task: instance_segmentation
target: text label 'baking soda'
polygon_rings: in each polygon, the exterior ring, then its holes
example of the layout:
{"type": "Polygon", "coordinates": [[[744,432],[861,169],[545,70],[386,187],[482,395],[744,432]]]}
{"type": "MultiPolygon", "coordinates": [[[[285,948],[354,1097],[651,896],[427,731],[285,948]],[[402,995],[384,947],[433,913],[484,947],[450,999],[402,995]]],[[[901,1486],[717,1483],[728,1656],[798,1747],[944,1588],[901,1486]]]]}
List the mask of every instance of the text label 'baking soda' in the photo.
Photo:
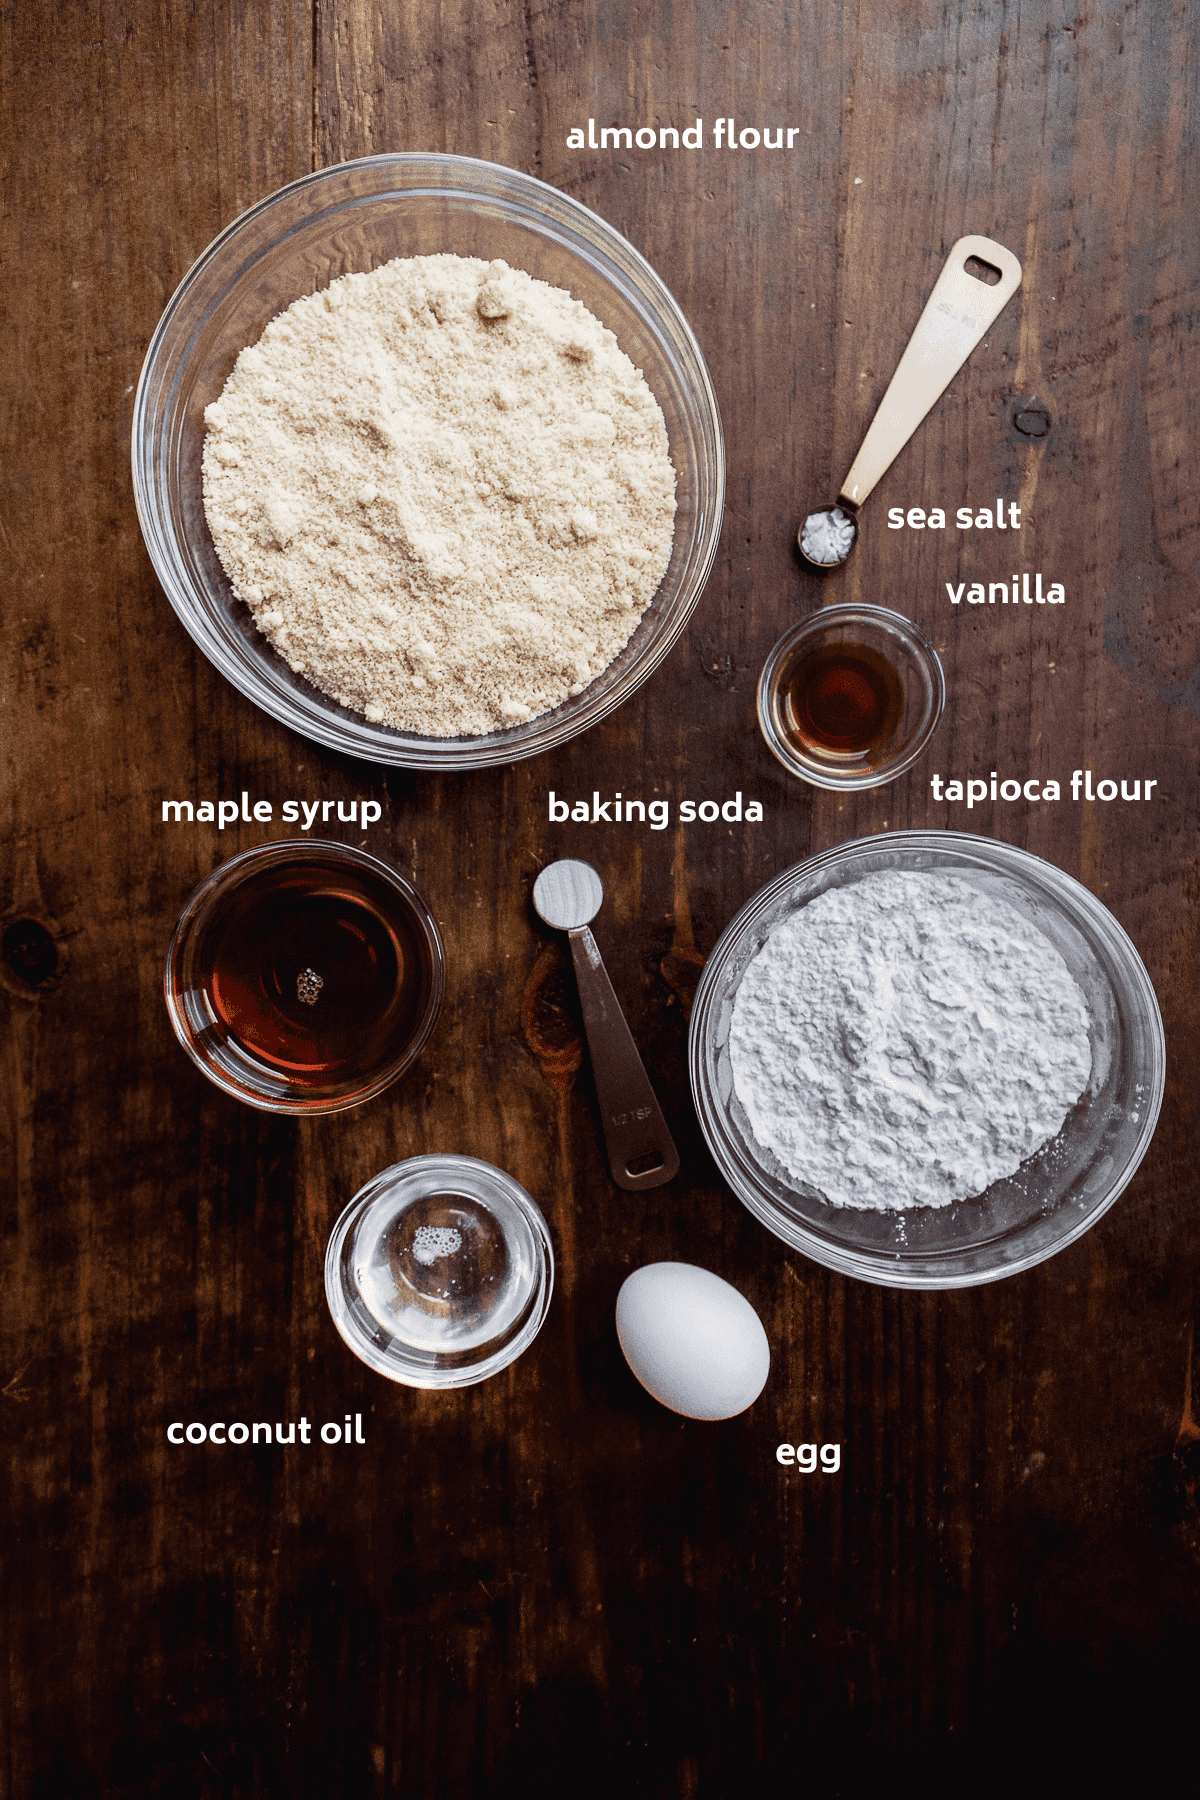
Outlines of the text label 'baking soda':
{"type": "MultiPolygon", "coordinates": [[[[602,799],[599,791],[594,791],[590,799],[565,800],[550,789],[548,800],[548,822],[648,824],[652,830],[665,830],[670,822],[670,802],[663,799],[644,801],[639,798],[625,798],[621,791],[602,799]]],[[[733,798],[719,802],[709,799],[698,801],[680,799],[677,817],[681,823],[703,822],[756,823],[763,820],[763,807],[758,801],[743,802],[743,794],[739,789],[733,798]]]]}

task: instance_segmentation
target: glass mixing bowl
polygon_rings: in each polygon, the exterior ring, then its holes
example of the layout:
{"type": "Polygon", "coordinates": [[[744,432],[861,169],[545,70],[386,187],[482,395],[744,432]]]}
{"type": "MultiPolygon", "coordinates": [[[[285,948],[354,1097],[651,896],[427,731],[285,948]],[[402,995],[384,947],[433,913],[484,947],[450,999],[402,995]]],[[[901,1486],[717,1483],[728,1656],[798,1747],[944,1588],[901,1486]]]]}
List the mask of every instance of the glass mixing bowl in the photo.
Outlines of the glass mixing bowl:
{"type": "Polygon", "coordinates": [[[836,1271],[890,1287],[957,1288],[988,1282],[1029,1268],[1076,1240],[1108,1209],[1131,1179],[1153,1136],[1165,1087],[1165,1040],[1155,992],[1134,945],[1107,909],[1073,878],[1028,852],[991,840],[950,832],[893,832],[848,843],[789,869],[760,891],[727,927],[707,963],[696,997],[689,1040],[690,1081],[702,1129],[724,1177],[749,1210],[783,1241],[836,1271]],[[1013,906],[1055,945],[1083,994],[1088,1008],[1093,1067],[1087,1089],[1055,1138],[1013,1173],[978,1196],[942,1206],[879,1213],[829,1205],[816,1190],[799,1185],[755,1139],[733,1087],[728,1041],[734,997],[746,967],[778,922],[830,888],[849,885],[870,872],[949,870],[1013,906]]]}
{"type": "Polygon", "coordinates": [[[378,763],[430,769],[484,767],[533,756],[578,734],[618,707],[656,669],[682,634],[710,571],[720,534],[725,479],[723,442],[716,401],[702,355],[677,303],[640,253],[595,213],[537,179],[491,163],[452,155],[393,154],[340,164],[301,179],[258,203],[229,226],[198,259],[170,301],[149,346],[135,401],[132,436],[134,490],[143,537],[165,594],[201,650],[246,697],[301,734],[333,749],[378,763]],[[239,353],[288,305],[350,272],[367,271],[392,259],[443,252],[503,260],[569,292],[615,333],[621,348],[642,371],[664,414],[678,487],[671,561],[654,598],[625,648],[583,692],[547,714],[487,736],[441,740],[371,724],[298,676],[258,630],[248,609],[235,599],[208,533],[200,487],[205,407],[219,395],[239,353]]]}

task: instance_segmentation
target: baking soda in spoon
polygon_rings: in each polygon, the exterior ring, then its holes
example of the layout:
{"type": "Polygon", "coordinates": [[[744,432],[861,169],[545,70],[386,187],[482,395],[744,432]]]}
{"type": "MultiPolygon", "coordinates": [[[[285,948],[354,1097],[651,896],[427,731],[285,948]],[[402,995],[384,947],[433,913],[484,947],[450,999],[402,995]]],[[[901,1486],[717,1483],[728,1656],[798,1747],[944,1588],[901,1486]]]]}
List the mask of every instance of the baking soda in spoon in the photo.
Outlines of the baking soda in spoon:
{"type": "Polygon", "coordinates": [[[570,942],[612,1176],[620,1187],[636,1191],[659,1186],[672,1179],[679,1169],[679,1155],[605,969],[590,924],[603,902],[604,889],[596,870],[582,861],[564,859],[546,866],[537,877],[533,890],[533,906],[546,924],[566,932],[570,942]]]}

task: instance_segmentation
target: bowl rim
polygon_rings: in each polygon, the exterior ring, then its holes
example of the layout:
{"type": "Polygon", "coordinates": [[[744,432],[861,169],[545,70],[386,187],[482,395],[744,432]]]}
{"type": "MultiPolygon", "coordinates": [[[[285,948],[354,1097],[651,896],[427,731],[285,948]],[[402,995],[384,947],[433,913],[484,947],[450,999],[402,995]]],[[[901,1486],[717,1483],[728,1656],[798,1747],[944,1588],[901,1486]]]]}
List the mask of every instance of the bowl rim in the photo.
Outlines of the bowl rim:
{"type": "Polygon", "coordinates": [[[169,942],[163,977],[163,995],[177,1040],[199,1070],[218,1090],[260,1111],[296,1117],[319,1116],[350,1110],[378,1096],[402,1077],[425,1051],[440,1016],[445,993],[446,963],[444,943],[433,913],[414,885],[394,867],[368,852],[333,839],[272,839],[243,851],[224,861],[195,887],[183,905],[169,942]],[[184,1017],[180,989],[173,976],[186,941],[206,915],[217,892],[246,873],[246,864],[294,860],[300,855],[331,866],[348,862],[381,878],[408,910],[429,955],[430,990],[417,1030],[407,1044],[366,1086],[349,1094],[313,1093],[291,1097],[256,1093],[204,1058],[184,1017]]]}
{"type": "Polygon", "coordinates": [[[886,832],[854,839],[806,857],[771,879],[747,900],[722,932],[706,962],[695,994],[688,1043],[689,1084],[702,1133],[723,1180],[752,1215],[781,1241],[835,1272],[886,1287],[917,1290],[961,1289],[1008,1278],[1044,1262],[1082,1237],[1113,1205],[1137,1171],[1154,1136],[1165,1092],[1166,1042],[1158,998],[1139,952],[1114,914],[1076,877],[1035,853],[997,839],[965,832],[916,829],[886,832]],[[1120,1171],[1099,1197],[1076,1217],[1052,1243],[988,1268],[962,1268],[974,1252],[960,1246],[939,1253],[925,1249],[912,1253],[837,1246],[796,1217],[781,1218],[770,1195],[754,1185],[755,1166],[738,1144],[727,1122],[727,1105],[708,1089],[705,1054],[717,1023],[718,987],[728,962],[748,931],[769,913],[774,902],[801,879],[829,866],[887,854],[888,850],[946,852],[989,873],[1032,882],[1039,892],[1051,898],[1090,945],[1093,932],[1121,967],[1143,1005],[1152,1058],[1145,1075],[1137,1135],[1120,1171]],[[942,1269],[918,1266],[941,1261],[942,1269]],[[1082,932],[1076,914],[1091,928],[1082,932]]]}
{"type": "MultiPolygon", "coordinates": [[[[134,498],[140,530],[159,585],[191,639],[222,676],[252,704],[309,741],[378,765],[451,772],[516,763],[556,748],[596,725],[636,693],[676,647],[694,613],[718,557],[724,509],[726,464],[720,411],[706,362],[690,323],[662,278],[637,248],[599,213],[540,178],[499,163],[447,152],[380,152],[311,171],[258,199],[221,229],[189,267],[169,298],[149,340],[135,392],[130,437],[134,498]],[[490,196],[472,183],[492,181],[500,190],[494,198],[525,207],[544,235],[590,266],[643,318],[666,359],[687,375],[686,390],[699,422],[711,502],[698,495],[690,542],[695,549],[688,600],[663,627],[661,613],[626,670],[603,696],[586,703],[589,689],[526,723],[467,738],[441,739],[395,733],[365,720],[324,693],[270,682],[248,639],[244,656],[237,654],[195,599],[192,581],[176,560],[174,532],[163,523],[167,511],[152,502],[159,489],[155,448],[160,434],[153,424],[164,412],[161,389],[174,396],[189,350],[170,363],[180,315],[204,274],[253,223],[302,193],[367,170],[394,175],[403,191],[424,193],[421,173],[429,172],[429,194],[486,202],[490,196]],[[571,227],[593,251],[598,238],[611,269],[561,235],[571,227]],[[464,177],[460,185],[437,186],[437,175],[464,177]]],[[[628,643],[597,680],[625,656],[641,630],[644,613],[628,643]]],[[[376,196],[346,196],[346,205],[387,193],[385,182],[376,196]]],[[[663,588],[661,582],[646,611],[654,609],[663,588]]],[[[247,268],[266,252],[257,247],[247,268]]],[[[661,408],[663,397],[647,382],[661,408]]]]}

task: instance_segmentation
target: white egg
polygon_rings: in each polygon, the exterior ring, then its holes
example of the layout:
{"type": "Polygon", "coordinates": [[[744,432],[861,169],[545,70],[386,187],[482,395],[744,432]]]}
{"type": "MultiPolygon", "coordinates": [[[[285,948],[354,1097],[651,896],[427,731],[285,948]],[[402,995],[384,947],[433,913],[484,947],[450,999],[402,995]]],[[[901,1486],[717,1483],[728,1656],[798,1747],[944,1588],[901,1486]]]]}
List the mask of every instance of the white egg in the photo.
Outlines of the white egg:
{"type": "Polygon", "coordinates": [[[637,1379],[663,1405],[689,1418],[712,1420],[727,1418],[746,1410],[759,1395],[769,1374],[770,1352],[765,1330],[753,1307],[738,1290],[712,1272],[686,1263],[666,1262],[643,1266],[628,1277],[622,1286],[616,1303],[616,1328],[623,1353],[637,1379]]]}

